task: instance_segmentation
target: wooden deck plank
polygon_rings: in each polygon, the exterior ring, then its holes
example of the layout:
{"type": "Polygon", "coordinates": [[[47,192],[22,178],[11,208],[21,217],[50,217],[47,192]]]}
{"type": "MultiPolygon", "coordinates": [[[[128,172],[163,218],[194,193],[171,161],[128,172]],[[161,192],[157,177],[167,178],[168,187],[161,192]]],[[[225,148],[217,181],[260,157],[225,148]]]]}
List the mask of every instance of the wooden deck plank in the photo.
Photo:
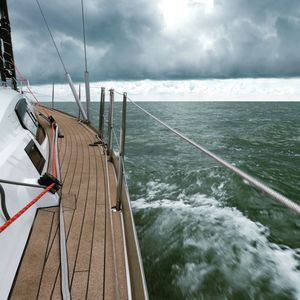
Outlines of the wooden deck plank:
{"type": "Polygon", "coordinates": [[[78,142],[77,135],[73,136],[70,132],[71,140],[70,150],[69,148],[67,157],[68,161],[67,167],[66,169],[62,168],[61,173],[62,178],[64,185],[64,191],[65,193],[69,193],[71,189],[73,179],[75,174],[79,173],[80,172],[76,172],[76,168],[78,168],[77,164],[78,162],[78,142]]]}
{"type": "Polygon", "coordinates": [[[92,153],[95,151],[89,147],[89,155],[90,159],[89,161],[90,167],[89,166],[90,171],[89,174],[87,197],[88,201],[86,201],[85,211],[84,216],[82,227],[82,232],[78,252],[76,266],[76,271],[85,271],[89,270],[90,266],[90,257],[92,248],[93,232],[95,221],[95,211],[96,199],[97,195],[96,192],[97,186],[96,169],[96,165],[95,167],[96,162],[92,155],[92,153]]]}
{"type": "Polygon", "coordinates": [[[79,300],[86,299],[87,290],[88,280],[88,271],[84,272],[75,272],[74,274],[72,290],[72,300],[79,300]]]}
{"type": "Polygon", "coordinates": [[[90,268],[88,284],[88,299],[95,299],[99,298],[103,295],[104,283],[104,270],[105,264],[104,266],[105,246],[105,223],[103,222],[105,219],[105,205],[97,205],[96,208],[95,223],[93,241],[93,246],[91,256],[90,268]]]}
{"type": "MultiPolygon", "coordinates": [[[[49,295],[49,299],[54,300],[62,300],[61,289],[61,281],[60,268],[57,275],[57,279],[51,295],[49,295]]],[[[43,298],[40,299],[43,300],[43,298]]]]}
{"type": "MultiPolygon", "coordinates": [[[[109,299],[116,299],[116,284],[113,257],[112,239],[111,230],[111,225],[109,217],[107,217],[106,220],[106,233],[105,254],[105,259],[104,280],[104,293],[108,300],[109,299]]],[[[111,210],[107,205],[106,210],[106,214],[109,215],[111,210]]]]}
{"type": "MultiPolygon", "coordinates": [[[[126,272],[124,263],[125,259],[124,255],[123,242],[121,227],[121,223],[120,212],[114,212],[112,215],[113,224],[114,228],[113,232],[114,236],[116,253],[116,263],[118,270],[117,274],[119,287],[118,285],[120,299],[127,299],[127,290],[126,281],[121,279],[126,278],[126,272]]],[[[116,175],[112,163],[108,164],[109,171],[109,175],[110,187],[112,202],[112,206],[116,206],[116,175]]]]}
{"type": "MultiPolygon", "coordinates": [[[[104,184],[105,186],[104,177],[104,166],[102,166],[103,162],[102,164],[97,164],[97,178],[100,178],[97,180],[101,180],[101,184],[99,186],[98,184],[97,197],[97,205],[105,205],[107,200],[105,195],[105,191],[104,184]]],[[[103,159],[105,159],[103,154],[102,153],[101,148],[97,148],[95,152],[95,156],[97,161],[101,161],[101,163],[103,159]]]]}
{"type": "Polygon", "coordinates": [[[60,145],[59,149],[61,149],[62,145],[64,145],[65,152],[63,156],[60,156],[61,178],[64,183],[64,181],[66,176],[68,172],[67,172],[69,167],[70,161],[70,159],[72,155],[73,142],[73,138],[71,137],[66,138],[65,136],[66,141],[65,143],[63,142],[60,143],[60,145]]]}
{"type": "MultiPolygon", "coordinates": [[[[88,299],[95,299],[104,294],[104,285],[105,255],[106,228],[106,218],[105,185],[104,176],[98,176],[103,173],[103,166],[96,164],[96,178],[98,178],[97,183],[97,190],[96,188],[97,198],[95,212],[95,223],[94,227],[93,238],[92,251],[90,259],[90,267],[88,291],[88,299]]],[[[96,159],[101,160],[101,154],[99,148],[95,148],[95,155],[96,159]]]]}
{"type": "MultiPolygon", "coordinates": [[[[111,207],[108,202],[107,177],[105,180],[105,159],[101,146],[89,147],[88,145],[95,141],[95,134],[85,125],[78,123],[76,119],[55,111],[51,113],[60,125],[65,137],[60,142],[61,175],[64,182],[62,190],[62,200],[67,241],[67,247],[71,293],[72,299],[115,299],[118,293],[121,299],[127,299],[127,293],[126,278],[120,218],[120,214],[116,213],[112,216],[111,207]],[[116,257],[113,256],[113,242],[114,240],[116,257]],[[113,223],[114,233],[112,233],[111,220],[113,223]]],[[[41,270],[37,267],[36,274],[32,277],[32,268],[23,263],[21,267],[26,270],[26,274],[20,273],[17,278],[15,287],[19,286],[23,293],[22,299],[61,299],[60,284],[60,263],[58,222],[59,222],[57,209],[46,211],[42,209],[38,214],[52,214],[51,224],[43,230],[48,234],[45,240],[46,246],[42,247],[36,247],[39,251],[39,260],[43,262],[41,270]],[[27,293],[28,285],[21,284],[28,277],[27,281],[32,283],[32,293],[27,293]]],[[[115,176],[110,162],[109,179],[112,199],[115,199],[115,176]]],[[[34,234],[28,243],[41,243],[34,234]]],[[[17,289],[12,294],[22,295],[17,289]]],[[[32,256],[28,256],[27,260],[32,262],[32,256]]],[[[32,252],[31,247],[27,247],[26,251],[32,252]]],[[[38,227],[34,226],[34,230],[38,231],[38,227]]]]}
{"type": "Polygon", "coordinates": [[[58,221],[59,215],[59,211],[57,206],[56,211],[53,215],[53,222],[51,228],[49,239],[48,247],[47,248],[46,256],[47,258],[49,254],[53,244],[54,243],[55,235],[58,234],[58,225],[59,219],[58,221]]]}
{"type": "Polygon", "coordinates": [[[82,232],[82,227],[84,218],[85,208],[87,199],[88,185],[89,167],[88,158],[89,160],[88,153],[88,149],[83,136],[80,136],[81,142],[81,156],[78,156],[83,160],[82,177],[79,190],[78,197],[77,207],[74,213],[71,229],[69,235],[67,239],[68,259],[69,263],[69,272],[71,280],[71,285],[72,285],[76,262],[78,253],[78,249],[82,232]]]}
{"type": "Polygon", "coordinates": [[[31,239],[26,249],[22,264],[18,274],[19,279],[16,283],[11,296],[11,299],[36,299],[38,294],[39,289],[39,285],[35,284],[40,282],[46,257],[46,252],[53,219],[53,213],[45,211],[40,211],[36,217],[32,232],[32,236],[36,237],[35,239],[31,239]],[[42,251],[43,255],[39,255],[42,251]],[[24,291],[26,291],[26,295],[24,295],[24,291]]]}
{"type": "Polygon", "coordinates": [[[54,287],[60,262],[59,243],[59,235],[57,231],[57,233],[52,246],[49,254],[47,258],[40,284],[39,297],[41,299],[49,299],[54,287]]]}

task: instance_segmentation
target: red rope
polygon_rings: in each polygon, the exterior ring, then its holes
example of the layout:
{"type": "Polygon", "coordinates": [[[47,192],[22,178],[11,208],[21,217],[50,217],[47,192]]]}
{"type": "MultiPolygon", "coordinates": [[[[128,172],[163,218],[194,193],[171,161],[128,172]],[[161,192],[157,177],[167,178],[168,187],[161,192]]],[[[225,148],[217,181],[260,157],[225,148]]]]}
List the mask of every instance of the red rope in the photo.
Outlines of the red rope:
{"type": "Polygon", "coordinates": [[[10,225],[14,222],[22,215],[33,205],[44,195],[52,189],[55,185],[55,183],[53,183],[50,185],[42,192],[30,202],[23,208],[12,217],[0,227],[0,233],[1,233],[10,225]]]}
{"type": "MultiPolygon", "coordinates": [[[[13,64],[17,72],[20,77],[22,82],[26,82],[27,81],[26,79],[21,73],[17,67],[14,61],[12,61],[13,64]]],[[[39,103],[39,101],[34,94],[28,84],[27,87],[27,88],[30,93],[31,93],[35,100],[39,103]]]]}
{"type": "MultiPolygon", "coordinates": [[[[22,74],[16,65],[14,61],[11,61],[15,68],[17,72],[20,77],[22,82],[26,82],[27,81],[25,77],[22,74]]],[[[29,92],[34,98],[40,107],[40,102],[35,95],[31,89],[28,84],[26,86],[29,92]]],[[[49,117],[49,116],[48,112],[44,109],[43,109],[47,116],[49,117]]]]}

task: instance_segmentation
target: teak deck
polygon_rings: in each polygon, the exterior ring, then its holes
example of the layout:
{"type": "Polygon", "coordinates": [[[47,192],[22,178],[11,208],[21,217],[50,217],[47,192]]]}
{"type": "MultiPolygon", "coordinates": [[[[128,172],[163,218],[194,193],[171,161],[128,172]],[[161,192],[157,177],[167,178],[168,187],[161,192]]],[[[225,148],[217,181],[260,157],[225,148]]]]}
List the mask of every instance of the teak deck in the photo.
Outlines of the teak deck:
{"type": "MultiPolygon", "coordinates": [[[[70,290],[72,299],[127,299],[127,290],[125,261],[121,219],[118,212],[112,212],[111,207],[115,205],[116,181],[112,163],[108,162],[108,172],[106,172],[106,157],[101,146],[88,146],[96,141],[95,133],[88,127],[71,117],[56,111],[50,111],[59,125],[64,135],[64,139],[59,139],[59,152],[61,168],[61,177],[63,182],[62,197],[67,245],[70,290]]],[[[11,293],[11,299],[61,299],[60,272],[59,223],[59,207],[39,209],[11,293]]]]}

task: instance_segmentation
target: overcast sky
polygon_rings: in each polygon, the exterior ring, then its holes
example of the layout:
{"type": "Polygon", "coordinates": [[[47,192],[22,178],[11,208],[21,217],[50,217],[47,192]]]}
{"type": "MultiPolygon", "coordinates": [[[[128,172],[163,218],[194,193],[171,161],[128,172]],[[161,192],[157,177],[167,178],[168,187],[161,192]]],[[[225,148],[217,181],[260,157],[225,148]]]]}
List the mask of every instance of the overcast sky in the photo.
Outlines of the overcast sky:
{"type": "MultiPolygon", "coordinates": [[[[115,80],[134,80],[153,79],[158,80],[187,79],[265,77],[296,77],[300,75],[300,0],[159,0],[155,1],[145,0],[85,0],[86,23],[88,51],[88,65],[92,81],[115,80]]],[[[32,84],[64,81],[64,74],[36,4],[34,0],[9,0],[9,6],[16,63],[32,84]]],[[[39,0],[42,6],[67,67],[76,81],[82,81],[84,68],[81,14],[81,0],[39,0]]]]}

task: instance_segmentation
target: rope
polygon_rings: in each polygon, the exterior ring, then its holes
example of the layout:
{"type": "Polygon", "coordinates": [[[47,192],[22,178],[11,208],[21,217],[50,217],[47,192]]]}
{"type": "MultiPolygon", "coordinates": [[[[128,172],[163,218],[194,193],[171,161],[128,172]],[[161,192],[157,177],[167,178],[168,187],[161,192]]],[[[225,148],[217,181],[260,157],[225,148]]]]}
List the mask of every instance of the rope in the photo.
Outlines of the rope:
{"type": "Polygon", "coordinates": [[[114,128],[112,128],[113,132],[113,135],[115,139],[117,145],[120,150],[120,145],[118,140],[117,135],[114,128]]]}
{"type": "Polygon", "coordinates": [[[43,191],[30,202],[23,208],[12,217],[0,227],[0,233],[1,233],[14,222],[20,217],[32,206],[43,196],[52,189],[55,185],[55,183],[53,183],[50,185],[43,191]]]}
{"type": "Polygon", "coordinates": [[[91,107],[90,106],[90,110],[91,110],[96,113],[99,114],[99,111],[98,110],[91,107]]]}
{"type": "Polygon", "coordinates": [[[184,140],[198,149],[218,162],[248,182],[254,187],[270,196],[278,202],[284,205],[292,210],[300,215],[300,207],[298,204],[277,192],[259,181],[251,176],[247,174],[210,151],[195,142],[178,131],[165,123],[155,116],[143,108],[128,97],[128,100],[134,105],[147,115],[166,128],[184,140]]]}
{"type": "Polygon", "coordinates": [[[82,20],[83,33],[84,45],[84,50],[85,66],[85,70],[87,73],[87,56],[86,45],[86,41],[85,24],[84,7],[83,0],[81,0],[81,4],[82,20]]]}
{"type": "MultiPolygon", "coordinates": [[[[119,156],[119,159],[121,159],[121,161],[123,168],[123,175],[124,175],[123,177],[125,181],[126,185],[127,186],[128,186],[127,177],[126,179],[127,173],[125,167],[125,162],[123,157],[121,156],[119,156]]],[[[120,145],[118,140],[114,127],[113,129],[113,134],[117,145],[120,150],[120,145]]]]}
{"type": "Polygon", "coordinates": [[[128,195],[129,194],[128,189],[129,185],[128,184],[127,177],[128,177],[127,173],[128,174],[125,168],[125,162],[123,157],[121,157],[121,161],[123,168],[123,174],[124,174],[123,178],[124,178],[127,191],[128,195]]]}
{"type": "Polygon", "coordinates": [[[114,91],[115,93],[119,95],[123,96],[124,93],[119,92],[115,90],[114,91]]]}
{"type": "Polygon", "coordinates": [[[38,6],[43,19],[48,31],[51,38],[54,46],[55,48],[62,65],[65,72],[66,73],[68,73],[65,65],[62,58],[57,46],[56,42],[55,41],[50,28],[47,21],[42,9],[41,4],[40,6],[39,0],[36,0],[36,2],[38,6]]]}
{"type": "MultiPolygon", "coordinates": [[[[49,115],[47,111],[48,110],[46,110],[42,107],[40,102],[37,98],[28,84],[26,86],[28,90],[28,91],[33,97],[38,104],[40,108],[44,111],[47,116],[49,117],[49,115]]],[[[16,70],[16,71],[20,77],[22,82],[26,82],[27,81],[25,77],[22,74],[18,68],[13,60],[11,61],[14,66],[16,70]]]]}
{"type": "MultiPolygon", "coordinates": [[[[16,65],[14,61],[11,61],[15,68],[17,72],[20,77],[22,82],[26,82],[27,81],[25,77],[22,74],[16,65]]],[[[26,86],[30,94],[33,96],[37,103],[40,103],[39,100],[38,100],[29,86],[28,84],[27,86],[26,86]]]]}

